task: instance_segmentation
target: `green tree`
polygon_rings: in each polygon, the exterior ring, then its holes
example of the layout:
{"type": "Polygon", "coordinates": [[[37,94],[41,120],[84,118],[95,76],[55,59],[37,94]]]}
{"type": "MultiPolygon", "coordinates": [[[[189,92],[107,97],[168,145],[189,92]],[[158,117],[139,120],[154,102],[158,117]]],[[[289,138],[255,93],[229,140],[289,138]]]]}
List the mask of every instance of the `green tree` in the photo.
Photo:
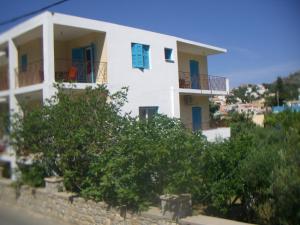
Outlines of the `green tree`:
{"type": "MultiPolygon", "coordinates": [[[[126,99],[126,89],[122,90],[113,94],[109,93],[105,86],[99,86],[94,89],[88,88],[81,95],[73,89],[64,91],[63,87],[58,87],[58,94],[49,99],[48,103],[42,107],[30,110],[25,110],[24,116],[15,115],[15,121],[12,135],[18,158],[29,155],[34,156],[33,164],[37,163],[45,172],[36,175],[59,175],[64,177],[67,188],[73,191],[80,191],[88,178],[89,168],[96,155],[100,154],[107,149],[109,145],[113,145],[118,140],[119,132],[122,127],[124,118],[120,116],[120,109],[126,99]]],[[[41,181],[44,178],[40,177],[41,181]]]]}

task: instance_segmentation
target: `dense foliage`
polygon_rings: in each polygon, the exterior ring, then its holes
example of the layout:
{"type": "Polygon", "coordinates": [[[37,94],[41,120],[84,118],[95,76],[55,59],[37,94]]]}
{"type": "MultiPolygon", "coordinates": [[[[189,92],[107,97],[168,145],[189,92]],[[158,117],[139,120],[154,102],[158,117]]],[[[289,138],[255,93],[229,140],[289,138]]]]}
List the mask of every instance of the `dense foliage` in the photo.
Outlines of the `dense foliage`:
{"type": "Polygon", "coordinates": [[[12,135],[18,156],[25,156],[30,155],[33,160],[34,166],[37,162],[44,170],[43,174],[64,176],[66,184],[69,190],[76,191],[80,191],[84,186],[85,181],[89,176],[89,168],[95,157],[105,151],[117,141],[119,133],[123,123],[124,118],[119,115],[120,107],[124,104],[126,93],[126,89],[110,95],[105,87],[99,86],[96,90],[86,89],[84,94],[79,94],[73,89],[67,91],[59,87],[58,94],[49,100],[47,104],[40,108],[29,109],[25,109],[24,117],[16,115],[17,116],[12,135]]]}
{"type": "Polygon", "coordinates": [[[199,134],[194,134],[186,130],[179,120],[173,119],[160,115],[146,121],[139,120],[128,116],[120,116],[121,106],[125,103],[126,89],[111,95],[105,87],[100,86],[95,89],[88,89],[83,93],[79,94],[73,90],[67,91],[60,88],[58,94],[51,99],[46,105],[41,108],[31,109],[25,112],[23,117],[16,115],[14,127],[12,135],[19,160],[23,182],[36,186],[42,184],[44,176],[58,175],[63,176],[68,190],[79,192],[83,196],[97,200],[104,200],[116,205],[126,205],[132,208],[141,208],[153,202],[160,194],[169,193],[189,192],[198,195],[197,180],[201,179],[197,175],[198,158],[205,147],[205,139],[199,134]],[[33,165],[29,168],[20,160],[29,155],[32,160],[33,165]]]}
{"type": "Polygon", "coordinates": [[[222,142],[208,143],[200,133],[193,133],[186,129],[179,120],[159,115],[145,121],[125,115],[121,115],[121,108],[126,101],[126,88],[112,95],[104,86],[93,89],[88,89],[83,93],[59,88],[58,93],[43,107],[29,110],[23,117],[16,115],[12,136],[19,158],[22,181],[33,186],[42,186],[44,176],[58,175],[63,176],[68,190],[75,191],[86,198],[105,201],[114,205],[123,205],[135,209],[142,209],[157,202],[159,195],[166,193],[191,193],[195,205],[204,205],[207,213],[263,224],[298,224],[300,220],[299,206],[300,200],[300,113],[286,112],[266,117],[266,128],[255,126],[247,116],[235,114],[231,116],[232,137],[222,142]],[[31,159],[31,167],[21,162],[25,156],[31,159]]]}
{"type": "MultiPolygon", "coordinates": [[[[214,148],[210,148],[209,155],[212,154],[212,158],[220,157],[224,154],[229,154],[216,162],[220,167],[206,176],[211,179],[212,185],[220,185],[221,189],[212,192],[209,203],[214,206],[226,216],[243,219],[261,224],[299,224],[300,218],[299,204],[300,200],[300,133],[300,113],[287,111],[279,114],[271,114],[266,116],[265,127],[258,127],[251,123],[247,116],[239,115],[233,116],[231,125],[232,129],[232,137],[228,142],[220,143],[216,143],[214,148]],[[218,177],[213,176],[218,172],[222,172],[225,178],[224,181],[218,177]],[[234,186],[230,186],[231,182],[234,182],[234,186]],[[222,185],[222,183],[226,182],[226,185],[222,185]],[[215,149],[219,146],[219,150],[215,149]],[[231,162],[235,162],[232,166],[231,162]],[[231,195],[227,193],[231,191],[231,195]]],[[[206,169],[212,164],[208,163],[206,169]]],[[[217,165],[212,165],[213,170],[217,165]]]]}

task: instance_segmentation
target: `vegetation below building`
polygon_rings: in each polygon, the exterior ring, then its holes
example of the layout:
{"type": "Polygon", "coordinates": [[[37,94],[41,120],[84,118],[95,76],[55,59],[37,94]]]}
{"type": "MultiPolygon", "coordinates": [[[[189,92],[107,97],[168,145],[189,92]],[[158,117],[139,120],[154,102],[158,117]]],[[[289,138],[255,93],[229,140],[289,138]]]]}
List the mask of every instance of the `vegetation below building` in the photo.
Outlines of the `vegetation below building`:
{"type": "Polygon", "coordinates": [[[163,115],[158,115],[145,121],[127,115],[121,115],[121,108],[126,101],[126,88],[112,95],[103,85],[93,89],[86,89],[85,93],[78,95],[74,90],[64,91],[58,87],[58,93],[43,107],[26,110],[23,117],[15,115],[11,136],[17,152],[21,175],[18,181],[35,186],[43,186],[43,177],[56,175],[63,176],[67,190],[77,192],[86,199],[103,200],[113,205],[120,205],[139,210],[156,203],[159,195],[167,193],[191,193],[194,205],[204,205],[206,213],[261,224],[297,224],[300,220],[299,210],[300,206],[300,113],[286,112],[268,116],[266,120],[265,128],[257,127],[241,114],[231,120],[232,137],[222,142],[210,143],[200,133],[193,133],[185,129],[180,120],[169,118],[163,115]],[[27,158],[31,158],[29,166],[27,158]]]}

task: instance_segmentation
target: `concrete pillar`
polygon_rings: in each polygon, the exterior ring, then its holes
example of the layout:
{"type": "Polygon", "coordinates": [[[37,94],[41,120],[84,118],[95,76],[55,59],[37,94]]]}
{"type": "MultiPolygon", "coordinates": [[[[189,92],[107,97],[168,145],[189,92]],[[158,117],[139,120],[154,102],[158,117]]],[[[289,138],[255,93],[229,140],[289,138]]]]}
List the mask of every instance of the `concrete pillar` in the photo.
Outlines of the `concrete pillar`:
{"type": "Polygon", "coordinates": [[[8,43],[9,51],[9,107],[10,115],[14,114],[15,113],[22,113],[22,111],[18,103],[18,101],[14,93],[14,91],[16,87],[16,83],[18,64],[18,53],[17,48],[13,40],[11,38],[8,43]]]}
{"type": "MultiPolygon", "coordinates": [[[[8,44],[9,55],[8,59],[9,69],[9,100],[8,98],[9,106],[9,110],[11,123],[13,122],[12,119],[13,119],[12,115],[16,113],[20,114],[22,116],[23,113],[18,101],[16,97],[14,92],[16,88],[17,73],[18,67],[18,52],[17,47],[12,39],[9,39],[8,44]]],[[[16,161],[16,157],[15,152],[12,146],[8,146],[8,150],[9,154],[8,154],[7,158],[11,163],[11,171],[12,177],[10,177],[14,180],[16,179],[16,175],[15,170],[17,168],[16,161]]]]}
{"type": "Polygon", "coordinates": [[[55,89],[53,85],[55,81],[55,67],[54,62],[55,64],[54,55],[54,28],[52,18],[52,14],[48,12],[45,16],[43,23],[43,48],[44,72],[43,99],[44,103],[46,99],[49,98],[55,94],[55,89]]]}
{"type": "Polygon", "coordinates": [[[13,40],[11,38],[8,42],[8,47],[9,55],[8,59],[9,71],[9,89],[11,92],[14,88],[15,90],[16,80],[16,75],[15,71],[17,70],[18,66],[18,53],[17,48],[13,40]]]}
{"type": "Polygon", "coordinates": [[[170,103],[171,101],[170,110],[171,108],[170,113],[171,111],[170,116],[174,118],[180,118],[180,102],[178,89],[176,89],[172,86],[170,89],[170,103]]]}

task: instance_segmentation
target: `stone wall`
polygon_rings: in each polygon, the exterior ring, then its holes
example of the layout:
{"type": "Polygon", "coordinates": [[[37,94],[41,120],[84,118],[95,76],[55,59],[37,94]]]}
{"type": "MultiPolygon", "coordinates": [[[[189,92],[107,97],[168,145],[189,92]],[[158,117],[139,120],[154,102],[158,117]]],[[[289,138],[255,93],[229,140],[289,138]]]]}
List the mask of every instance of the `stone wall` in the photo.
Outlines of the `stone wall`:
{"type": "Polygon", "coordinates": [[[111,207],[103,202],[86,201],[82,198],[77,196],[73,193],[59,192],[55,193],[53,192],[49,192],[44,188],[31,188],[27,186],[23,186],[20,190],[15,189],[10,180],[0,179],[0,201],[2,206],[25,210],[33,214],[56,218],[68,224],[89,225],[87,224],[116,225],[120,224],[137,225],[151,225],[155,224],[160,225],[175,225],[176,222],[167,219],[162,216],[150,214],[135,214],[127,212],[111,207]]]}
{"type": "Polygon", "coordinates": [[[26,186],[22,186],[19,190],[13,187],[13,183],[11,180],[0,178],[0,206],[6,209],[17,210],[22,213],[26,212],[30,215],[39,216],[46,219],[50,219],[52,218],[64,224],[81,225],[97,225],[95,224],[104,225],[161,225],[188,225],[233,224],[240,225],[244,223],[203,216],[201,217],[190,217],[173,221],[162,214],[159,208],[152,207],[148,211],[139,214],[128,212],[124,209],[119,209],[113,208],[103,202],[96,202],[89,200],[87,201],[82,198],[77,196],[73,193],[61,192],[55,192],[47,190],[47,188],[33,188],[26,186]]]}

